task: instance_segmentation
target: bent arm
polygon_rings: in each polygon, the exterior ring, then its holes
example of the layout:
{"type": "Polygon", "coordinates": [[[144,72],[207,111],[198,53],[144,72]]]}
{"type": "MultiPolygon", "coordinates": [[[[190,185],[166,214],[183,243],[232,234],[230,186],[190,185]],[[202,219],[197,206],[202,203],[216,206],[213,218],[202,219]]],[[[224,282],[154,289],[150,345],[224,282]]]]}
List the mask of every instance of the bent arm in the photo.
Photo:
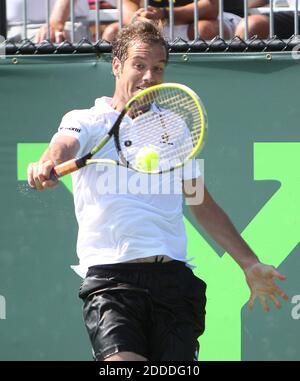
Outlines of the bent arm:
{"type": "MultiPolygon", "coordinates": [[[[63,29],[65,22],[69,19],[70,15],[70,1],[68,0],[57,0],[53,8],[50,18],[50,22],[51,26],[56,26],[60,25],[63,29]]],[[[75,4],[76,2],[76,0],[75,0],[75,4]]]]}
{"type": "MultiPolygon", "coordinates": [[[[59,43],[63,41],[68,38],[67,32],[64,32],[65,23],[69,20],[70,16],[70,0],[56,0],[51,13],[49,22],[50,24],[50,40],[53,42],[59,43]]],[[[35,37],[35,43],[41,43],[47,36],[47,26],[45,23],[38,31],[35,37]]],[[[77,1],[75,0],[75,7],[77,1]]]]}
{"type": "Polygon", "coordinates": [[[39,161],[35,163],[30,163],[28,167],[27,172],[28,183],[32,188],[36,188],[38,190],[43,190],[47,188],[52,188],[57,186],[58,181],[49,179],[51,170],[57,165],[75,157],[78,151],[80,146],[78,141],[76,138],[68,136],[57,136],[51,143],[47,149],[42,155],[39,161]]]}
{"type": "Polygon", "coordinates": [[[57,165],[75,157],[78,151],[80,146],[79,142],[76,138],[69,136],[58,136],[50,143],[49,148],[49,152],[50,160],[51,160],[57,165]]]}
{"type": "MultiPolygon", "coordinates": [[[[163,19],[164,13],[160,7],[156,7],[150,6],[145,10],[140,9],[139,0],[123,0],[123,21],[126,26],[131,22],[134,15],[137,10],[140,17],[144,18],[153,19],[163,19]]],[[[175,24],[190,24],[194,22],[194,5],[195,4],[191,3],[183,6],[174,7],[174,16],[175,24]]],[[[218,0],[199,0],[198,3],[199,15],[199,19],[216,19],[218,15],[218,0]]]]}

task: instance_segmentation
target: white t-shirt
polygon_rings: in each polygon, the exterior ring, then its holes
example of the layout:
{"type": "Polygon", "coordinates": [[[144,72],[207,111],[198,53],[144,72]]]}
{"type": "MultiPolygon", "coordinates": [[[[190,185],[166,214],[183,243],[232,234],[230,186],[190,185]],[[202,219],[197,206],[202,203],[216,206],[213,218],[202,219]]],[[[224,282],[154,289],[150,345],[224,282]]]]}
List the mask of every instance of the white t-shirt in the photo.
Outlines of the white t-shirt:
{"type": "MultiPolygon", "coordinates": [[[[46,21],[47,13],[47,6],[45,0],[27,0],[27,23],[42,23],[46,21]]],[[[23,22],[23,8],[24,0],[8,0],[6,5],[7,19],[9,25],[11,25],[23,22]]],[[[76,17],[88,17],[88,13],[89,9],[88,4],[88,0],[76,0],[74,4],[75,14],[76,17]]],[[[50,0],[50,9],[52,9],[54,4],[55,4],[56,0],[50,0]]]]}
{"type": "MultiPolygon", "coordinates": [[[[138,258],[159,255],[167,255],[175,260],[186,261],[186,237],[182,213],[182,178],[189,179],[199,177],[200,171],[196,162],[192,161],[186,170],[179,169],[165,174],[155,175],[142,174],[121,166],[107,165],[100,164],[87,166],[72,174],[76,218],[79,226],[77,245],[77,252],[80,262],[80,266],[73,266],[74,270],[83,278],[89,266],[124,262],[138,258]]],[[[109,130],[119,115],[111,106],[111,98],[103,97],[96,100],[95,106],[90,109],[71,111],[64,116],[60,125],[58,133],[53,136],[52,143],[57,136],[66,135],[75,137],[80,143],[79,157],[89,152],[109,130]]],[[[93,157],[118,160],[118,155],[112,138],[103,149],[93,157]]]]}

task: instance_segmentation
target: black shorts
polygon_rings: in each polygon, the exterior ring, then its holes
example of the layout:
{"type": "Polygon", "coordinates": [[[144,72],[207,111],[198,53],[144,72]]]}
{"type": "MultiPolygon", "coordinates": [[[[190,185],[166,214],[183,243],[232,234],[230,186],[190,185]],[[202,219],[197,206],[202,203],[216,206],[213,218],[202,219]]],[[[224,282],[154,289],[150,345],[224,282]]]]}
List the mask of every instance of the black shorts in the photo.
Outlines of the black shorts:
{"type": "Polygon", "coordinates": [[[191,270],[181,261],[171,261],[166,263],[129,263],[95,266],[90,268],[87,275],[80,289],[79,295],[84,301],[83,315],[86,326],[92,344],[95,360],[102,360],[115,353],[126,351],[137,353],[152,361],[190,361],[197,360],[197,354],[199,349],[198,338],[204,331],[205,325],[206,283],[195,276],[191,270]]]}
{"type": "Polygon", "coordinates": [[[275,12],[274,15],[274,33],[278,38],[283,39],[289,39],[293,34],[294,36],[294,13],[292,12],[275,12]]]}

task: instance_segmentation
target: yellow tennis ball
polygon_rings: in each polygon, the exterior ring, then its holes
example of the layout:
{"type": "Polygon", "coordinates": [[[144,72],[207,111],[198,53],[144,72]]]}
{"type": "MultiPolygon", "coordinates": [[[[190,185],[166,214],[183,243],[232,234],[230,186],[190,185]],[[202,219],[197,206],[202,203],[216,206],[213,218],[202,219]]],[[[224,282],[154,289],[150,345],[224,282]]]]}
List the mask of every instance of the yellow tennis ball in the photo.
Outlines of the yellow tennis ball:
{"type": "Polygon", "coordinates": [[[160,157],[157,151],[154,149],[150,147],[144,147],[140,149],[139,149],[138,153],[137,153],[135,158],[136,160],[136,165],[137,169],[148,172],[154,171],[159,167],[159,163],[160,157]]]}

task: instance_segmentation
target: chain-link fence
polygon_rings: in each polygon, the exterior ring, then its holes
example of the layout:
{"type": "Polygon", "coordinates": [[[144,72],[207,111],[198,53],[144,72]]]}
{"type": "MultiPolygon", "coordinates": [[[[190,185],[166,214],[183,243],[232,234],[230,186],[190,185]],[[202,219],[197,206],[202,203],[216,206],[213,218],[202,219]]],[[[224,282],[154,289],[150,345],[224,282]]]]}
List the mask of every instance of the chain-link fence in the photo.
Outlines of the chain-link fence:
{"type": "MultiPolygon", "coordinates": [[[[290,51],[292,52],[299,51],[300,38],[297,36],[293,36],[287,41],[274,37],[265,41],[255,37],[247,41],[241,39],[236,37],[229,41],[225,41],[223,38],[217,37],[210,41],[206,41],[199,39],[189,42],[183,40],[179,38],[168,44],[170,53],[180,53],[188,55],[190,53],[205,53],[238,52],[279,52],[290,51]]],[[[65,41],[60,44],[56,44],[46,41],[40,44],[35,44],[29,40],[24,40],[19,43],[15,43],[6,41],[2,44],[2,55],[17,55],[40,54],[69,54],[92,53],[98,54],[111,52],[111,44],[106,41],[99,40],[96,44],[84,39],[77,44],[73,44],[67,41],[65,41]]],[[[0,57],[1,55],[1,39],[0,41],[0,57]]]]}

